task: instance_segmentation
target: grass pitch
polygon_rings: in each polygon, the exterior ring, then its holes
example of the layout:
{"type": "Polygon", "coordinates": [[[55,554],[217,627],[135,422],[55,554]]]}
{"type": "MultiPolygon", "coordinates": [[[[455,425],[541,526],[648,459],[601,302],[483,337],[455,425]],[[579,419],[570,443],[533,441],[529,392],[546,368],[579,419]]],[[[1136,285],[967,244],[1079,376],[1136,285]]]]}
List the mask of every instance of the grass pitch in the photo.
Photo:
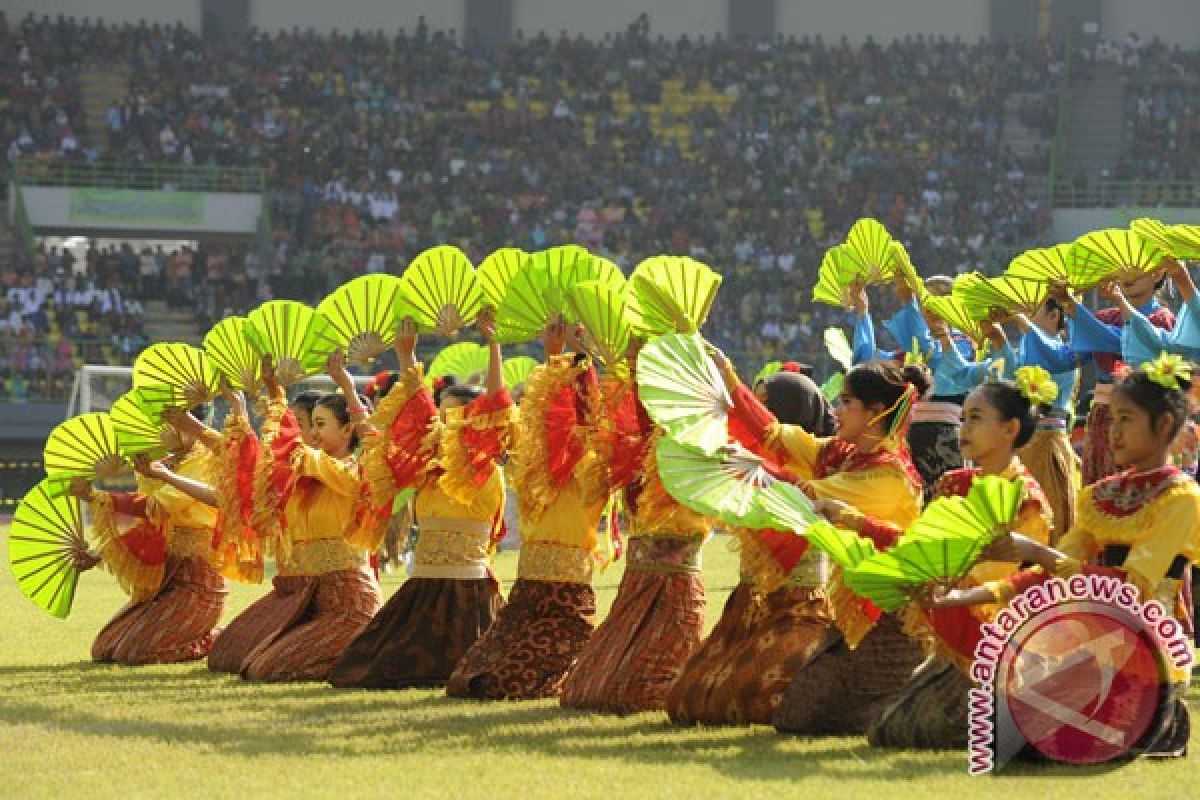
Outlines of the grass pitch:
{"type": "MultiPolygon", "coordinates": [[[[1125,798],[1182,797],[1194,792],[1199,769],[1194,758],[1167,763],[1138,762],[1115,769],[1021,766],[994,777],[972,778],[966,774],[965,752],[934,754],[874,751],[860,738],[802,738],[779,735],[769,728],[675,728],[662,713],[616,717],[561,710],[555,702],[481,703],[450,700],[432,689],[385,692],[337,690],[321,685],[255,685],[208,672],[203,663],[133,669],[92,664],[87,659],[92,637],[124,601],[112,578],[96,570],[83,578],[70,619],[54,620],[20,596],[7,569],[0,580],[0,757],[6,798],[219,798],[380,797],[472,799],[603,798],[904,798],[1125,798]]],[[[720,537],[705,547],[710,627],[737,579],[735,557],[720,537]]],[[[621,575],[621,564],[597,578],[600,609],[607,612],[621,575]]],[[[233,586],[227,614],[231,617],[260,594],[262,587],[233,586]]],[[[515,553],[503,553],[496,566],[507,587],[515,572],[515,553]]],[[[385,575],[384,593],[390,595],[403,579],[385,575]]],[[[1195,719],[1200,711],[1200,685],[1190,694],[1195,719]]],[[[1192,753],[1200,751],[1200,736],[1193,732],[1192,753]]]]}

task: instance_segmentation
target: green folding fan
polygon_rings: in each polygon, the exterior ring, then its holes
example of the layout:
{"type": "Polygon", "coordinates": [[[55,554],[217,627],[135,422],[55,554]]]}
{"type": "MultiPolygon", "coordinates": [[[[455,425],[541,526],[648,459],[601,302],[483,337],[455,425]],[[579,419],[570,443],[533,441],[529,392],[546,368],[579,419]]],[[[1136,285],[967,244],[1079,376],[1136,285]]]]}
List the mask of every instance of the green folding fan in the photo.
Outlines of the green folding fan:
{"type": "Polygon", "coordinates": [[[802,508],[808,503],[799,488],[772,476],[765,467],[762,459],[737,443],[729,444],[708,455],[668,437],[661,437],[656,447],[658,470],[665,489],[679,503],[697,512],[720,520],[727,525],[752,529],[789,529],[767,507],[767,496],[777,497],[776,505],[802,508]]]}
{"type": "Polygon", "coordinates": [[[436,378],[451,375],[458,379],[466,381],[472,378],[482,378],[488,368],[489,354],[487,348],[474,342],[460,342],[443,348],[434,359],[426,373],[426,383],[431,385],[436,378]]]}
{"type": "Polygon", "coordinates": [[[990,278],[974,272],[959,276],[954,283],[953,296],[960,299],[972,319],[985,320],[994,312],[1034,314],[1042,307],[1047,296],[1048,285],[1042,282],[1008,275],[990,278]]]}
{"type": "Polygon", "coordinates": [[[329,357],[341,347],[338,334],[327,318],[305,304],[287,300],[275,300],[263,304],[247,315],[244,329],[245,337],[260,356],[269,354],[273,357],[276,376],[280,384],[285,387],[322,372],[329,357]]]}
{"type": "Polygon", "coordinates": [[[132,375],[133,388],[164,384],[179,389],[188,407],[207,403],[214,399],[219,389],[219,375],[203,350],[184,343],[155,343],[143,351],[134,361],[132,375]]]}
{"type": "Polygon", "coordinates": [[[526,383],[530,375],[538,365],[537,359],[527,356],[518,356],[518,357],[506,359],[503,365],[503,379],[505,385],[510,391],[526,383]]]}
{"type": "Polygon", "coordinates": [[[203,348],[211,364],[228,382],[232,388],[258,394],[262,359],[245,336],[245,317],[236,316],[226,318],[214,325],[204,337],[203,348]]]}
{"type": "Polygon", "coordinates": [[[852,227],[847,235],[846,244],[860,266],[861,279],[866,283],[873,284],[892,280],[895,274],[894,252],[892,248],[894,241],[884,226],[875,219],[865,218],[857,221],[852,227]]]}
{"type": "Polygon", "coordinates": [[[543,262],[528,256],[508,285],[505,295],[496,313],[496,339],[503,343],[516,343],[536,339],[542,334],[550,320],[553,312],[547,301],[551,277],[548,266],[543,262]]]}
{"type": "Polygon", "coordinates": [[[55,479],[66,480],[75,477],[83,477],[91,480],[115,478],[125,471],[126,463],[119,450],[115,427],[107,412],[91,412],[68,419],[54,428],[45,442],[43,456],[44,468],[47,474],[55,479]]]}
{"type": "Polygon", "coordinates": [[[761,382],[782,370],[782,361],[777,360],[766,363],[755,376],[751,385],[756,386],[761,382]]]}
{"type": "Polygon", "coordinates": [[[1090,288],[1107,279],[1121,279],[1138,276],[1152,271],[1157,268],[1166,254],[1161,248],[1130,231],[1122,229],[1104,229],[1081,236],[1074,243],[1070,268],[1070,287],[1079,290],[1090,288]]]}
{"type": "Polygon", "coordinates": [[[401,279],[388,274],[372,274],[358,277],[339,287],[322,301],[315,309],[329,320],[339,340],[346,348],[347,362],[361,366],[369,366],[377,356],[386,351],[393,343],[397,319],[397,306],[401,290],[401,279]]]}
{"type": "Polygon", "coordinates": [[[518,248],[501,248],[488,255],[476,269],[477,280],[483,293],[483,304],[497,310],[503,301],[510,283],[528,254],[518,248]]]}
{"type": "MultiPolygon", "coordinates": [[[[1004,274],[1008,276],[1046,283],[1070,283],[1072,275],[1071,267],[1074,261],[1072,244],[1061,244],[1056,246],[1027,250],[1012,260],[1004,274]]],[[[1081,272],[1078,277],[1085,277],[1081,272]]]]}
{"type": "Polygon", "coordinates": [[[853,349],[844,331],[837,327],[827,327],[823,333],[823,340],[828,353],[832,359],[846,371],[850,369],[853,363],[853,349]]]}
{"type": "Polygon", "coordinates": [[[577,283],[569,288],[567,294],[567,304],[571,314],[583,324],[585,329],[587,349],[600,360],[610,372],[624,365],[632,331],[623,294],[600,281],[590,280],[577,283]]]}
{"type": "Polygon", "coordinates": [[[900,279],[908,288],[919,302],[923,302],[928,293],[925,287],[924,282],[913,265],[906,249],[900,242],[893,241],[891,247],[891,255],[892,265],[896,278],[900,279]]]}
{"type": "Polygon", "coordinates": [[[1133,233],[1177,259],[1190,260],[1200,257],[1200,230],[1199,226],[1179,225],[1169,226],[1158,220],[1147,218],[1141,218],[1133,221],[1130,228],[1133,233]],[[1192,229],[1193,233],[1189,233],[1187,229],[1192,229]]]}
{"type": "Polygon", "coordinates": [[[483,304],[484,296],[475,271],[466,255],[455,246],[441,245],[422,252],[408,265],[401,278],[400,297],[396,305],[396,321],[410,317],[416,322],[419,332],[455,336],[463,328],[473,323],[483,304]]]}
{"type": "Polygon", "coordinates": [[[108,413],[116,432],[118,448],[123,455],[131,459],[142,454],[152,459],[162,458],[177,442],[178,438],[173,429],[161,421],[161,410],[156,414],[151,410],[156,406],[145,398],[145,389],[133,389],[120,397],[112,406],[108,413]]]}
{"type": "Polygon", "coordinates": [[[66,618],[71,610],[83,559],[87,556],[88,550],[79,500],[68,496],[59,496],[51,479],[45,479],[27,492],[16,508],[8,532],[8,560],[19,590],[36,605],[59,619],[66,618]]]}
{"type": "Polygon", "coordinates": [[[669,436],[704,453],[713,453],[728,442],[727,413],[733,403],[719,371],[707,354],[704,340],[697,334],[670,334],[650,340],[639,353],[636,374],[639,398],[652,420],[665,429],[669,436]]]}
{"type": "Polygon", "coordinates": [[[843,583],[854,593],[869,600],[883,610],[889,612],[898,610],[910,602],[915,592],[921,585],[921,581],[912,577],[905,569],[904,565],[889,552],[877,553],[863,560],[852,568],[843,570],[842,577],[843,583]]]}
{"type": "Polygon", "coordinates": [[[640,314],[639,333],[649,336],[671,333],[695,333],[703,327],[723,280],[721,276],[705,264],[689,257],[656,256],[642,261],[635,269],[630,278],[630,286],[637,299],[637,309],[640,314]]]}
{"type": "Polygon", "coordinates": [[[826,380],[820,387],[822,394],[831,405],[839,399],[844,388],[845,380],[845,373],[841,372],[836,372],[831,375],[826,380]]]}
{"type": "Polygon", "coordinates": [[[581,322],[571,312],[567,304],[567,295],[570,288],[576,284],[588,281],[596,281],[620,292],[626,284],[626,280],[619,267],[610,260],[593,255],[583,248],[575,245],[569,245],[549,249],[533,255],[532,259],[536,262],[545,264],[549,274],[549,283],[547,289],[547,303],[552,310],[562,314],[570,322],[581,322]]]}
{"type": "Polygon", "coordinates": [[[968,337],[977,349],[982,349],[986,341],[980,322],[972,316],[960,299],[952,296],[936,296],[930,295],[925,300],[924,307],[930,312],[947,323],[950,327],[968,337]]]}
{"type": "Polygon", "coordinates": [[[842,244],[829,249],[824,256],[818,272],[817,282],[814,287],[812,297],[814,301],[848,309],[851,305],[848,289],[852,283],[862,278],[863,265],[847,245],[842,244]]]}

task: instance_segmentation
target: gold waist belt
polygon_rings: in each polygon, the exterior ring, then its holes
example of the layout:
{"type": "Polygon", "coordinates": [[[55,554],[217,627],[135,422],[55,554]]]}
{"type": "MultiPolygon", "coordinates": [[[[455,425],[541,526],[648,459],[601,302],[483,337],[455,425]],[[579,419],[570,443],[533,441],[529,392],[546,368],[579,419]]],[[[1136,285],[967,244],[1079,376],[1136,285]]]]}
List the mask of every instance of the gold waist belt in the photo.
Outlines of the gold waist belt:
{"type": "Polygon", "coordinates": [[[318,539],[292,542],[290,556],[286,561],[281,561],[278,566],[280,575],[289,576],[317,576],[332,572],[362,568],[368,564],[367,554],[343,539],[318,539]]]}
{"type": "Polygon", "coordinates": [[[518,578],[534,580],[591,584],[594,568],[594,561],[591,551],[568,545],[544,542],[526,542],[521,547],[518,566],[518,578]]]}
{"type": "Polygon", "coordinates": [[[200,528],[176,527],[172,529],[170,539],[167,546],[167,553],[172,556],[184,558],[199,558],[211,560],[214,556],[213,541],[214,534],[212,530],[200,528]]]}
{"type": "Polygon", "coordinates": [[[704,540],[703,534],[690,536],[674,536],[658,534],[652,536],[631,536],[628,542],[628,571],[671,574],[701,573],[702,569],[701,551],[704,540]]]}
{"type": "MultiPolygon", "coordinates": [[[[481,522],[474,531],[465,532],[435,527],[432,520],[424,520],[421,525],[414,554],[415,565],[420,566],[454,567],[467,565],[487,567],[490,526],[481,522]]],[[[476,522],[469,520],[462,520],[462,522],[476,522]]]]}

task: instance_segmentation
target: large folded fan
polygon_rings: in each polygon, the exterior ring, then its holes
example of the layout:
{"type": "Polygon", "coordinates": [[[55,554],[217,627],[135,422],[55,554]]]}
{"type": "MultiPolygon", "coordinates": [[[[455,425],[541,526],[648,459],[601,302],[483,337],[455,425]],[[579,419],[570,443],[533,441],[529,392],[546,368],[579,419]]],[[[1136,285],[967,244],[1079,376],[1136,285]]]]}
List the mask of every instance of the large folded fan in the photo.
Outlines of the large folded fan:
{"type": "Polygon", "coordinates": [[[892,248],[894,241],[884,226],[875,219],[865,218],[857,221],[847,235],[846,244],[861,266],[861,279],[866,283],[872,284],[891,280],[895,274],[894,252],[892,248]]]}
{"type": "Polygon", "coordinates": [[[508,286],[508,290],[497,312],[497,335],[501,342],[518,342],[538,338],[552,318],[560,316],[570,322],[580,322],[568,308],[567,297],[570,288],[576,284],[587,281],[597,281],[620,292],[625,285],[624,277],[612,262],[594,257],[583,248],[575,245],[568,245],[539,252],[528,256],[508,286]]]}
{"type": "Polygon", "coordinates": [[[1121,229],[1105,229],[1086,234],[1075,241],[1072,252],[1072,264],[1071,287],[1077,289],[1087,289],[1107,279],[1121,279],[1138,276],[1152,271],[1158,267],[1166,253],[1156,245],[1127,230],[1121,229]]]}
{"type": "Polygon", "coordinates": [[[130,459],[141,454],[155,460],[167,454],[177,439],[172,428],[161,421],[161,409],[157,414],[153,412],[154,404],[145,398],[145,389],[134,389],[120,397],[112,406],[108,413],[115,429],[118,446],[121,453],[130,459]]]}
{"type": "Polygon", "coordinates": [[[761,382],[782,370],[782,361],[773,361],[765,364],[754,377],[752,386],[756,386],[761,382]]]}
{"type": "Polygon", "coordinates": [[[954,295],[960,299],[970,315],[976,319],[987,319],[993,311],[1012,313],[1035,314],[1045,302],[1048,290],[1047,283],[1007,275],[991,278],[984,277],[978,273],[966,273],[954,281],[954,295]]]}
{"type": "Polygon", "coordinates": [[[516,248],[501,248],[488,255],[480,264],[475,272],[482,292],[484,304],[495,309],[499,308],[507,292],[508,287],[527,255],[524,251],[516,248]]]}
{"type": "Polygon", "coordinates": [[[656,448],[658,470],[664,487],[675,500],[694,511],[720,520],[730,526],[754,529],[787,529],[767,507],[765,498],[774,495],[777,499],[777,506],[805,507],[807,500],[798,487],[776,478],[769,472],[761,458],[735,443],[707,455],[667,437],[661,437],[656,448]]]}
{"type": "Polygon", "coordinates": [[[83,477],[90,481],[112,479],[125,472],[126,462],[120,453],[115,426],[107,413],[93,412],[76,416],[61,423],[52,430],[44,446],[43,460],[46,473],[62,490],[72,477],[83,477]]]}
{"type": "Polygon", "coordinates": [[[502,373],[505,387],[511,390],[527,382],[529,376],[538,365],[537,359],[527,356],[519,356],[504,360],[502,373]]]}
{"type": "Polygon", "coordinates": [[[79,502],[76,498],[56,495],[50,482],[47,478],[31,489],[18,504],[10,525],[8,537],[8,554],[10,566],[20,591],[39,607],[58,618],[66,618],[71,610],[80,571],[80,559],[86,555],[88,550],[79,502]]]}
{"type": "Polygon", "coordinates": [[[1012,260],[1004,273],[1008,276],[1047,283],[1071,283],[1071,266],[1073,261],[1071,244],[1062,244],[1051,247],[1032,249],[1024,252],[1012,260]]]}
{"type": "Polygon", "coordinates": [[[306,377],[322,373],[329,356],[341,347],[338,334],[326,317],[305,304],[294,301],[278,300],[265,303],[248,314],[244,330],[246,338],[260,355],[273,355],[276,375],[281,385],[290,386],[306,377]]]}
{"type": "Polygon", "coordinates": [[[780,493],[772,493],[762,497],[759,502],[764,511],[772,515],[776,522],[775,528],[802,533],[812,546],[828,555],[833,562],[844,570],[852,568],[876,552],[871,540],[854,532],[837,528],[814,512],[803,493],[799,493],[804,503],[796,503],[793,496],[780,493]]]}
{"type": "Polygon", "coordinates": [[[1200,257],[1200,226],[1182,225],[1169,226],[1158,220],[1147,218],[1135,219],[1130,228],[1134,234],[1151,243],[1177,259],[1192,260],[1200,257]]]}
{"type": "Polygon", "coordinates": [[[851,303],[848,290],[851,284],[862,278],[862,265],[845,244],[828,249],[818,271],[818,279],[813,291],[812,300],[839,307],[849,308],[851,303]]]}
{"type": "Polygon", "coordinates": [[[219,388],[219,375],[202,349],[180,343],[157,343],[147,348],[136,358],[133,365],[132,380],[134,388],[163,384],[178,388],[182,393],[186,404],[190,407],[210,402],[215,396],[219,388]]]}
{"type": "Polygon", "coordinates": [[[671,333],[695,333],[703,327],[722,282],[722,277],[705,264],[688,257],[657,256],[642,261],[635,269],[630,278],[630,285],[637,298],[637,305],[641,318],[638,328],[643,335],[650,336],[671,333]]]}
{"type": "Polygon", "coordinates": [[[214,325],[204,337],[203,348],[213,366],[228,382],[232,388],[257,394],[261,368],[261,358],[245,335],[245,317],[227,317],[214,325]]]}
{"type": "Polygon", "coordinates": [[[385,274],[373,274],[358,277],[341,286],[324,299],[315,309],[328,319],[342,344],[346,347],[347,359],[350,363],[365,366],[370,365],[376,357],[387,349],[393,341],[396,324],[396,308],[401,288],[401,279],[385,274]]]}
{"type": "Polygon", "coordinates": [[[434,379],[450,375],[464,381],[473,377],[481,377],[487,372],[489,356],[487,348],[474,342],[461,342],[446,347],[440,351],[431,363],[426,375],[426,382],[431,385],[434,379]]]}
{"type": "Polygon", "coordinates": [[[649,416],[679,442],[707,453],[713,453],[728,442],[727,413],[733,403],[719,371],[707,354],[702,338],[696,334],[671,334],[650,340],[639,353],[636,374],[639,397],[649,416]]]}
{"type": "Polygon", "coordinates": [[[844,570],[842,574],[844,585],[856,594],[869,600],[884,611],[896,611],[910,602],[914,593],[922,582],[908,573],[903,563],[892,555],[894,549],[884,553],[877,553],[865,559],[852,568],[844,570]]]}
{"type": "Polygon", "coordinates": [[[820,387],[822,394],[831,405],[837,401],[843,392],[845,381],[845,373],[841,372],[835,372],[829,376],[826,380],[820,387]]]}
{"type": "Polygon", "coordinates": [[[892,254],[892,264],[895,275],[914,294],[912,295],[921,303],[928,294],[924,282],[913,265],[907,251],[900,242],[893,241],[891,246],[892,254]]]}
{"type": "Polygon", "coordinates": [[[583,324],[586,332],[588,349],[611,371],[623,364],[631,335],[631,328],[623,293],[599,281],[584,281],[570,287],[567,293],[567,304],[573,316],[583,324]]]}
{"type": "Polygon", "coordinates": [[[415,321],[420,332],[455,336],[461,328],[473,323],[483,304],[484,296],[474,269],[466,255],[455,246],[441,245],[422,252],[406,268],[401,278],[400,298],[396,306],[397,321],[409,316],[415,321]]]}
{"type": "Polygon", "coordinates": [[[853,361],[853,349],[844,331],[837,327],[829,327],[823,331],[823,341],[830,356],[842,369],[847,371],[851,368],[853,361]]]}
{"type": "Polygon", "coordinates": [[[925,299],[924,307],[933,314],[943,320],[953,329],[961,333],[971,340],[977,349],[981,349],[986,341],[979,320],[973,318],[961,300],[952,296],[930,296],[925,299]]]}

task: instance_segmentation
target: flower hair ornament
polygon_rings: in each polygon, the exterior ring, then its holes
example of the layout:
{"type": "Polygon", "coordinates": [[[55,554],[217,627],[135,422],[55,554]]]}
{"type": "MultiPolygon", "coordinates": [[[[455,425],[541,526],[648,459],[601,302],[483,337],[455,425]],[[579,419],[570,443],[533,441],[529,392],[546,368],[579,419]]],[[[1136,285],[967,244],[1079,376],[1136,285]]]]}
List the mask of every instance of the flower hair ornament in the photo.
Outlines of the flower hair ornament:
{"type": "Polygon", "coordinates": [[[1035,405],[1051,404],[1058,396],[1059,388],[1048,371],[1040,366],[1026,366],[1017,369],[1014,374],[1015,381],[1023,396],[1035,405]]]}
{"type": "Polygon", "coordinates": [[[1160,354],[1158,358],[1144,365],[1144,370],[1149,380],[1169,390],[1182,390],[1184,382],[1190,382],[1192,370],[1191,366],[1181,355],[1164,353],[1160,354]]]}
{"type": "Polygon", "coordinates": [[[908,427],[917,396],[917,389],[913,384],[907,383],[904,390],[893,404],[873,417],[867,424],[867,428],[895,412],[891,422],[884,434],[883,441],[892,441],[906,436],[908,427]]]}
{"type": "Polygon", "coordinates": [[[910,348],[904,353],[903,366],[918,365],[927,365],[926,354],[922,351],[919,343],[916,337],[912,337],[910,348]]]}

